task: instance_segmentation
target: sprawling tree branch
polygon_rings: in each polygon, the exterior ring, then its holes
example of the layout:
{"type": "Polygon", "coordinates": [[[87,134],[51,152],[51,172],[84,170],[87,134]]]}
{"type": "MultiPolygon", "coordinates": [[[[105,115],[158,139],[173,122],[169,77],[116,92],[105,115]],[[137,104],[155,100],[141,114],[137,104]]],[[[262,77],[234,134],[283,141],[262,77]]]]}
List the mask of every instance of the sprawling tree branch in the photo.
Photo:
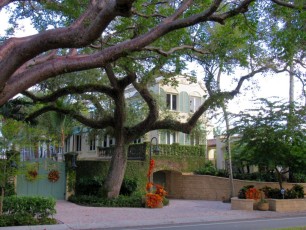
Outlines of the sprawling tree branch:
{"type": "Polygon", "coordinates": [[[141,134],[139,133],[143,134],[147,133],[150,129],[150,128],[157,120],[159,116],[159,107],[156,100],[149,91],[146,85],[143,84],[139,84],[134,81],[133,84],[134,88],[139,92],[141,96],[149,107],[149,111],[147,117],[142,121],[133,127],[127,129],[127,135],[131,141],[141,134]]]}
{"type": "Polygon", "coordinates": [[[109,87],[101,85],[93,84],[85,84],[87,85],[73,86],[68,86],[64,88],[60,89],[49,95],[43,96],[37,96],[34,94],[28,91],[23,92],[22,94],[28,97],[34,101],[32,102],[44,102],[42,103],[52,102],[63,96],[73,94],[80,94],[88,92],[97,92],[105,94],[114,99],[116,97],[113,90],[109,87]]]}
{"type": "MultiPolygon", "coordinates": [[[[254,1],[248,0],[243,1],[234,9],[226,13],[218,14],[214,14],[220,5],[222,0],[214,1],[209,8],[198,14],[182,19],[176,19],[176,14],[170,16],[150,31],[133,39],[122,42],[91,55],[59,57],[34,66],[21,73],[16,71],[20,66],[40,53],[51,49],[64,48],[75,48],[88,45],[95,40],[108,25],[119,13],[116,9],[116,4],[105,5],[105,1],[100,0],[91,4],[81,18],[69,27],[51,30],[46,31],[37,35],[21,38],[11,39],[4,43],[0,49],[0,67],[2,71],[2,75],[0,79],[0,104],[2,104],[13,96],[42,81],[47,79],[64,73],[100,67],[105,65],[127,55],[128,53],[141,50],[143,48],[169,32],[194,25],[201,22],[210,21],[222,22],[229,18],[246,11],[249,4],[254,1]],[[77,36],[82,33],[82,36],[77,36]]],[[[131,4],[134,1],[126,1],[131,4]]]]}
{"type": "Polygon", "coordinates": [[[183,45],[179,47],[174,47],[167,51],[161,49],[157,47],[149,46],[145,47],[144,50],[153,51],[166,57],[180,50],[185,50],[185,49],[194,51],[200,54],[209,54],[209,52],[204,50],[197,49],[193,46],[189,45],[183,45]]]}
{"type": "Polygon", "coordinates": [[[294,4],[279,0],[273,0],[271,1],[281,6],[283,6],[289,8],[295,9],[299,9],[303,8],[301,9],[306,9],[306,4],[302,5],[300,5],[294,4]]]}
{"type": "Polygon", "coordinates": [[[25,119],[26,122],[31,122],[35,120],[36,118],[45,113],[52,111],[54,111],[58,113],[68,115],[75,119],[81,123],[89,127],[99,129],[103,129],[109,127],[113,127],[115,126],[115,122],[113,118],[114,117],[109,116],[102,118],[104,119],[98,120],[88,118],[73,110],[69,109],[67,109],[59,108],[53,105],[48,105],[28,115],[25,119]]]}

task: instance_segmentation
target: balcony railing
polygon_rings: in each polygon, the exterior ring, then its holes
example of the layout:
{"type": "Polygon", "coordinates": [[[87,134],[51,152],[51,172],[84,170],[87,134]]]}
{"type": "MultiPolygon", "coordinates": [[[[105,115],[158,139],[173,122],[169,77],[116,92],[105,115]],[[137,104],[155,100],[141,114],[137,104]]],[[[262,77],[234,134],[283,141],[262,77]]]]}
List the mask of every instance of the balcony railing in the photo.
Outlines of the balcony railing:
{"type": "MultiPolygon", "coordinates": [[[[133,144],[129,146],[128,153],[128,160],[140,160],[144,161],[145,160],[146,150],[147,143],[142,143],[144,144],[133,144]]],[[[100,147],[100,145],[97,149],[98,158],[99,157],[106,159],[110,159],[112,156],[114,151],[114,147],[100,147]]]]}
{"type": "MultiPolygon", "coordinates": [[[[193,146],[187,145],[171,144],[173,145],[160,144],[159,147],[159,154],[157,155],[164,156],[201,156],[205,157],[205,146],[203,145],[199,145],[193,146]]],[[[145,142],[141,144],[132,144],[129,146],[128,153],[128,160],[140,160],[144,161],[146,159],[146,155],[148,155],[150,150],[150,143],[146,142],[145,142]]],[[[110,159],[112,156],[114,151],[114,147],[98,147],[97,150],[98,157],[100,157],[106,159],[110,159]]]]}

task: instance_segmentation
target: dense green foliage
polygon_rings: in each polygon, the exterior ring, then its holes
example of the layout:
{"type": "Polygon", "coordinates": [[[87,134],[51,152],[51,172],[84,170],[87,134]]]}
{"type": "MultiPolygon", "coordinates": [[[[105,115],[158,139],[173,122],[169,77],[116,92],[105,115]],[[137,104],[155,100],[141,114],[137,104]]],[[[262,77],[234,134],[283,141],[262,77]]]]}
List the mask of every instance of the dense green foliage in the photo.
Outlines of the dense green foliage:
{"type": "Polygon", "coordinates": [[[264,193],[267,198],[278,199],[293,199],[304,198],[304,187],[300,185],[296,184],[290,189],[286,189],[283,196],[279,189],[275,188],[272,188],[267,186],[261,189],[264,193]]]}
{"type": "Polygon", "coordinates": [[[46,197],[23,197],[9,196],[4,199],[4,205],[3,209],[4,213],[11,214],[21,213],[26,213],[30,214],[34,217],[41,218],[45,218],[56,213],[55,207],[56,201],[54,198],[46,197]]]}
{"type": "MultiPolygon", "coordinates": [[[[78,166],[76,170],[76,178],[75,195],[87,195],[102,196],[102,188],[107,172],[109,165],[109,161],[78,161],[77,164],[78,166]]],[[[142,162],[136,161],[128,162],[125,176],[121,191],[121,194],[131,194],[136,191],[144,191],[146,182],[146,177],[147,165],[142,162]]]]}
{"type": "Polygon", "coordinates": [[[226,170],[216,169],[216,168],[211,161],[207,161],[202,167],[194,171],[195,174],[204,175],[209,175],[221,177],[228,177],[229,175],[227,171],[226,170]]]}
{"type": "MultiPolygon", "coordinates": [[[[104,179],[100,177],[82,177],[77,181],[76,186],[76,195],[79,196],[86,195],[93,196],[97,196],[101,195],[103,187],[104,179]]],[[[137,181],[138,180],[125,178],[122,183],[120,191],[120,195],[124,195],[128,196],[135,192],[137,188],[137,181]]]]}
{"type": "MultiPolygon", "coordinates": [[[[103,183],[105,179],[109,165],[109,161],[78,161],[77,163],[78,167],[76,169],[75,174],[75,193],[77,196],[82,195],[101,196],[103,183]]],[[[136,192],[144,193],[147,180],[147,171],[149,166],[148,159],[145,161],[128,161],[124,180],[121,187],[120,194],[125,195],[132,194],[136,192]]],[[[168,156],[169,155],[154,155],[153,158],[156,162],[156,170],[172,170],[184,172],[191,172],[199,168],[203,167],[206,159],[202,156],[182,156],[172,154],[168,156]]],[[[196,146],[195,149],[199,149],[196,146]]]]}
{"type": "Polygon", "coordinates": [[[70,201],[77,204],[98,207],[144,207],[143,196],[140,194],[134,194],[130,196],[126,196],[120,195],[116,198],[110,199],[94,196],[86,195],[71,196],[69,197],[69,201],[70,201]]]}
{"type": "MultiPolygon", "coordinates": [[[[234,179],[243,180],[253,181],[272,182],[278,182],[278,178],[277,173],[276,173],[272,171],[261,171],[259,172],[250,172],[252,173],[242,172],[243,173],[235,172],[233,173],[233,177],[234,179]]],[[[206,162],[202,167],[194,171],[195,174],[202,175],[209,175],[221,177],[229,177],[227,170],[223,169],[216,169],[216,167],[210,162],[206,162]]],[[[305,183],[306,181],[306,174],[300,173],[293,173],[292,177],[287,178],[283,176],[282,180],[291,183],[305,183]]]]}
{"type": "MultiPolygon", "coordinates": [[[[80,196],[74,196],[74,195],[69,197],[69,201],[80,205],[90,206],[97,207],[136,207],[134,208],[141,207],[145,207],[145,198],[144,194],[137,193],[128,196],[120,195],[116,198],[111,199],[103,198],[95,196],[82,195],[80,196]]],[[[169,199],[165,198],[163,200],[163,205],[169,205],[169,199]]]]}
{"type": "MultiPolygon", "coordinates": [[[[222,105],[224,100],[231,99],[238,94],[244,81],[258,74],[271,70],[279,72],[289,71],[288,66],[294,61],[304,68],[305,7],[297,1],[291,1],[285,4],[274,1],[249,0],[233,1],[195,1],[191,4],[181,1],[113,1],[111,5],[102,0],[88,2],[84,1],[69,0],[60,2],[38,1],[39,2],[6,1],[1,4],[1,9],[7,5],[9,22],[9,27],[5,36],[1,38],[0,56],[4,59],[0,64],[3,77],[0,83],[0,106],[7,102],[16,102],[12,111],[21,112],[22,119],[34,123],[45,113],[53,111],[73,118],[92,129],[105,130],[121,143],[116,142],[118,157],[114,157],[105,184],[105,192],[114,197],[119,194],[118,187],[112,183],[122,183],[126,164],[125,157],[125,147],[134,140],[145,135],[149,131],[161,129],[187,133],[191,132],[200,116],[210,109],[222,105]],[[196,112],[176,121],[167,117],[159,117],[159,108],[156,98],[147,90],[161,75],[168,84],[177,85],[176,76],[184,74],[195,75],[195,71],[187,69],[188,61],[204,63],[204,82],[209,93],[196,112]],[[140,114],[138,109],[133,113],[127,106],[124,90],[133,85],[148,110],[143,110],[145,114],[140,114]],[[232,75],[237,84],[231,89],[221,90],[213,79],[232,72],[241,67],[248,73],[244,76],[232,75]],[[11,39],[19,25],[19,19],[28,18],[31,24],[39,33],[20,40],[11,39]],[[31,104],[31,108],[24,106],[19,98],[13,98],[22,92],[24,101],[31,104]],[[90,111],[94,116],[87,116],[90,111]],[[133,115],[134,120],[128,119],[133,115]],[[137,118],[144,118],[139,122],[137,118]],[[81,34],[85,36],[75,36],[81,34]]],[[[64,128],[61,124],[56,128],[64,128]]],[[[14,116],[15,112],[7,115],[14,116]]]]}
{"type": "MultiPolygon", "coordinates": [[[[300,185],[296,184],[290,189],[286,189],[284,192],[284,195],[282,194],[280,189],[276,188],[272,188],[268,186],[266,186],[258,190],[263,191],[265,198],[280,199],[295,199],[304,198],[304,187],[300,185]]],[[[246,185],[241,188],[238,193],[238,198],[242,199],[246,199],[246,193],[249,188],[254,188],[254,185],[246,185]]]]}
{"type": "Polygon", "coordinates": [[[9,226],[31,225],[46,224],[56,224],[56,220],[52,218],[52,215],[56,213],[55,206],[56,202],[54,198],[38,197],[22,197],[10,196],[4,198],[4,204],[3,209],[4,215],[0,216],[0,227],[9,226]]]}
{"type": "Polygon", "coordinates": [[[306,159],[306,138],[305,107],[297,107],[293,110],[288,105],[275,102],[270,102],[262,98],[259,108],[252,111],[256,113],[242,114],[239,116],[240,120],[236,124],[235,128],[232,129],[232,133],[239,135],[239,139],[236,143],[234,150],[234,164],[243,170],[246,166],[255,165],[259,166],[259,171],[271,172],[275,172],[281,187],[282,185],[282,174],[289,172],[290,178],[296,173],[305,173],[306,159]]]}
{"type": "Polygon", "coordinates": [[[173,144],[169,145],[163,144],[159,144],[159,146],[158,146],[160,150],[159,155],[174,156],[203,156],[204,158],[205,154],[205,146],[203,145],[195,145],[197,146],[185,145],[173,144]]]}

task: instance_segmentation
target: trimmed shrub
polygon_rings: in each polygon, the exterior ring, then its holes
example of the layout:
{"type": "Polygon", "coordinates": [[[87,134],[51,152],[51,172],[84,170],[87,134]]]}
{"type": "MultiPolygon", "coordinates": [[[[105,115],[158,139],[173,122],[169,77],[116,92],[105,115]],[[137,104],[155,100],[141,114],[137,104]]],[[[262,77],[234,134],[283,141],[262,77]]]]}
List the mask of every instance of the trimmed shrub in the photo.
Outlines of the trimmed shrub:
{"type": "Polygon", "coordinates": [[[278,188],[272,188],[268,186],[266,186],[261,189],[260,190],[264,192],[264,193],[267,198],[278,199],[293,199],[304,198],[304,190],[303,186],[295,184],[291,189],[286,189],[284,194],[284,198],[283,196],[280,189],[278,188]]]}
{"type": "Polygon", "coordinates": [[[82,177],[78,179],[76,183],[76,195],[80,196],[84,195],[93,196],[98,196],[101,191],[102,186],[104,182],[103,178],[99,177],[82,177]]]}
{"type": "MultiPolygon", "coordinates": [[[[77,186],[76,193],[77,196],[84,196],[82,195],[89,196],[100,196],[103,194],[102,189],[103,187],[104,179],[100,177],[91,177],[93,178],[86,177],[82,177],[77,181],[76,186],[77,186]]],[[[135,192],[137,188],[137,180],[135,179],[124,178],[121,187],[120,191],[120,195],[124,195],[128,196],[135,192]]]]}
{"type": "Polygon", "coordinates": [[[21,197],[12,196],[8,197],[4,197],[3,208],[4,215],[0,216],[0,227],[9,226],[37,225],[42,224],[56,224],[56,220],[49,217],[56,213],[55,206],[56,202],[54,198],[38,197],[21,197]]]}
{"type": "Polygon", "coordinates": [[[81,205],[99,207],[142,207],[144,206],[142,200],[142,195],[136,194],[135,194],[131,196],[125,196],[121,195],[117,198],[112,199],[102,198],[94,196],[88,196],[84,195],[80,196],[70,196],[68,200],[71,202],[81,205]]]}
{"type": "Polygon", "coordinates": [[[3,212],[6,214],[10,215],[21,214],[21,215],[26,214],[24,215],[29,214],[33,217],[39,219],[46,218],[56,213],[55,206],[56,202],[54,198],[38,197],[23,197],[9,196],[11,197],[6,197],[4,198],[3,207],[3,212]]]}

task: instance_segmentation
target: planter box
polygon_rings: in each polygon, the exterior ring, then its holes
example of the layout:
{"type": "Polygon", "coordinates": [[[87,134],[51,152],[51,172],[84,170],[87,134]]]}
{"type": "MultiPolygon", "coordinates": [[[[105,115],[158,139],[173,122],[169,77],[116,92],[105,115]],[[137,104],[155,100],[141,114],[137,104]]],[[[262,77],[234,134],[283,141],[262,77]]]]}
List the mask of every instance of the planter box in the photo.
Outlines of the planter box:
{"type": "Polygon", "coordinates": [[[269,203],[269,210],[272,211],[282,212],[299,211],[306,211],[306,199],[267,199],[267,200],[269,203]]]}
{"type": "Polygon", "coordinates": [[[253,209],[254,204],[254,200],[252,199],[239,199],[238,197],[235,197],[231,198],[231,209],[234,210],[247,210],[252,211],[253,209]]]}
{"type": "MultiPolygon", "coordinates": [[[[306,211],[306,199],[267,199],[267,200],[269,204],[269,211],[284,212],[295,212],[306,211]]],[[[252,211],[252,210],[256,209],[256,203],[254,200],[250,199],[239,199],[238,197],[234,197],[232,198],[231,199],[231,209],[234,210],[247,210],[252,211]]]]}

